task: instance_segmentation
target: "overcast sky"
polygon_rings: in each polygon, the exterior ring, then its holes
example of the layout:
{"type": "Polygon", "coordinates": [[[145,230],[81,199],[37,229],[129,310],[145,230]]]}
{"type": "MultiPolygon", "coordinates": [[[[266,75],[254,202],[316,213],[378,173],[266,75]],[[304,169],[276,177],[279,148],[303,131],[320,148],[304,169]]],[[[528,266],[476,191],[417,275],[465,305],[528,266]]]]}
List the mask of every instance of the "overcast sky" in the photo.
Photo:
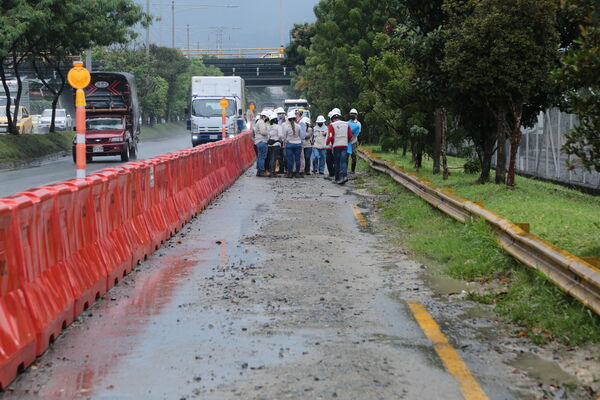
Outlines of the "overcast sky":
{"type": "MultiPolygon", "coordinates": [[[[289,32],[294,23],[311,22],[315,20],[313,9],[318,0],[175,0],[175,45],[179,48],[187,48],[187,25],[190,25],[190,48],[215,48],[218,38],[217,28],[221,28],[223,44],[223,48],[279,47],[282,29],[285,46],[289,41],[289,32]],[[222,7],[201,8],[201,5],[214,5],[222,7]],[[281,19],[280,4],[282,4],[284,12],[281,19]],[[237,8],[223,8],[228,5],[237,6],[237,8]]],[[[150,39],[151,43],[170,47],[172,39],[172,23],[171,0],[150,0],[150,13],[155,16],[160,16],[162,21],[155,21],[150,30],[150,39]]],[[[145,8],[147,0],[135,0],[145,8]]],[[[144,40],[143,33],[139,39],[144,40]]]]}

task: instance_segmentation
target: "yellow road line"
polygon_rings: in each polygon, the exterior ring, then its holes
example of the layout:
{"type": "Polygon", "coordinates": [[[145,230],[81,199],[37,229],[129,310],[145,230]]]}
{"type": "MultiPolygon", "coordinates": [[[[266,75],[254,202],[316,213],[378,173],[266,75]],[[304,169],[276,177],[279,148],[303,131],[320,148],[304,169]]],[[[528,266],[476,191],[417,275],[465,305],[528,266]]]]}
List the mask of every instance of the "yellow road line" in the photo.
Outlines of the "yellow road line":
{"type": "Polygon", "coordinates": [[[350,205],[353,210],[355,217],[361,227],[365,227],[367,226],[367,222],[365,217],[364,216],[360,211],[357,206],[353,205],[350,205]]]}
{"type": "Polygon", "coordinates": [[[449,373],[458,381],[463,397],[467,400],[488,400],[488,398],[471,373],[468,368],[457,352],[449,343],[446,337],[440,329],[438,325],[422,304],[415,302],[407,302],[417,322],[425,334],[434,344],[434,348],[449,373]]]}

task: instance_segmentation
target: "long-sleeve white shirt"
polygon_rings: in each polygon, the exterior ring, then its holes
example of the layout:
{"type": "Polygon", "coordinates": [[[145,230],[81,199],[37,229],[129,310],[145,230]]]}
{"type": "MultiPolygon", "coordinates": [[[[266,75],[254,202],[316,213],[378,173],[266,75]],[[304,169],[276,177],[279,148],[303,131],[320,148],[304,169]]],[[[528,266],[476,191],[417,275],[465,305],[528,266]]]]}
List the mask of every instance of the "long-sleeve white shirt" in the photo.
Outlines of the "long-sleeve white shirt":
{"type": "Polygon", "coordinates": [[[265,120],[260,119],[255,125],[254,134],[254,140],[255,144],[257,144],[261,142],[267,143],[268,141],[268,132],[267,127],[264,121],[265,120]]]}

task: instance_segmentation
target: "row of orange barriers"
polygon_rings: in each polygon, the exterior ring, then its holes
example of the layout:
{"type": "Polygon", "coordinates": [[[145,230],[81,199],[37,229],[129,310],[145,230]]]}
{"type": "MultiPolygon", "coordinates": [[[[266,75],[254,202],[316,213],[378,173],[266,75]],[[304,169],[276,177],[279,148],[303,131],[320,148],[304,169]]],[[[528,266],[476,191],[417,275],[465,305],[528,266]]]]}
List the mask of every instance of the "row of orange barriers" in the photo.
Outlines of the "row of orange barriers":
{"type": "Polygon", "coordinates": [[[82,179],[75,179],[50,186],[37,188],[0,200],[0,385],[3,390],[16,376],[19,370],[28,367],[76,317],[183,226],[237,179],[254,160],[253,142],[248,132],[235,138],[103,170],[82,179]]]}

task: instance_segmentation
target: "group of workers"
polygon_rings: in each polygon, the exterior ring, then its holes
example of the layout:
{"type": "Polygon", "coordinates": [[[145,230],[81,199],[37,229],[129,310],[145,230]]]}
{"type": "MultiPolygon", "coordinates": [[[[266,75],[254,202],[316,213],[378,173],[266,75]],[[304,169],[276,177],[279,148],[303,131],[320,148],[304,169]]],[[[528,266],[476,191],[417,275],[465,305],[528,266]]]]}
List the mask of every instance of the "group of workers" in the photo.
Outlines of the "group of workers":
{"type": "Polygon", "coordinates": [[[327,179],[342,185],[348,181],[348,158],[351,157],[351,172],[355,173],[356,163],[356,149],[358,145],[358,137],[362,130],[362,126],[358,119],[358,113],[355,108],[349,111],[350,121],[342,121],[342,114],[339,108],[335,108],[328,113],[330,122],[327,126],[325,117],[319,114],[314,125],[308,117],[304,117],[303,109],[291,110],[287,114],[283,108],[278,108],[273,111],[264,110],[257,116],[253,129],[255,147],[257,155],[257,177],[276,177],[284,174],[288,178],[302,178],[306,175],[311,175],[311,165],[313,174],[325,175],[325,166],[327,166],[327,179]]]}

